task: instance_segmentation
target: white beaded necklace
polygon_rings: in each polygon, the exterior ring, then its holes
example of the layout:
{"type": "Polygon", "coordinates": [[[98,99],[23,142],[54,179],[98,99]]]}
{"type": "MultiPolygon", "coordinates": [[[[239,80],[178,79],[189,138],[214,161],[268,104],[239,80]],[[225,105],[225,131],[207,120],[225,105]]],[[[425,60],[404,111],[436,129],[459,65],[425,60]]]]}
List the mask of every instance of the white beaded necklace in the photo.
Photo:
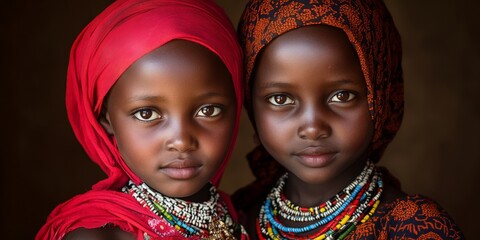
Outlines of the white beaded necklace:
{"type": "Polygon", "coordinates": [[[233,221],[225,206],[219,203],[219,195],[214,186],[210,186],[210,200],[199,203],[186,201],[181,199],[168,197],[153,190],[144,183],[137,185],[130,181],[121,191],[131,194],[142,206],[149,208],[152,212],[166,220],[173,226],[181,228],[184,231],[181,231],[185,237],[190,237],[194,235],[201,235],[209,232],[210,235],[215,234],[220,234],[224,236],[232,235],[236,226],[233,221]]]}

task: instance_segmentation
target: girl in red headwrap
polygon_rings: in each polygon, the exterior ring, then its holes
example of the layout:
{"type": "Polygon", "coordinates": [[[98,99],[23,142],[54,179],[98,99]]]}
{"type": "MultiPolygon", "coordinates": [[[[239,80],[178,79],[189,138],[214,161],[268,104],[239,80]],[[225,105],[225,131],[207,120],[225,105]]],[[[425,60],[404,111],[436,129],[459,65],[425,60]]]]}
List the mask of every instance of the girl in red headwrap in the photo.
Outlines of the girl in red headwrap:
{"type": "Polygon", "coordinates": [[[374,166],[399,128],[403,113],[403,87],[400,37],[389,13],[381,0],[328,1],[294,0],[279,1],[269,0],[253,0],[248,3],[241,20],[239,29],[246,60],[246,106],[261,145],[248,155],[250,166],[256,177],[255,182],[235,193],[234,201],[238,208],[246,214],[248,230],[253,238],[264,239],[460,239],[464,237],[454,222],[438,204],[426,197],[418,195],[409,195],[401,191],[399,183],[385,170],[374,166]]]}
{"type": "Polygon", "coordinates": [[[232,150],[237,133],[242,102],[242,56],[232,25],[222,9],[211,0],[120,0],[115,2],[98,15],[81,33],[76,40],[71,51],[67,80],[66,102],[69,119],[77,138],[93,161],[99,165],[108,177],[95,185],[91,191],[73,198],[54,209],[35,239],[177,239],[181,238],[198,239],[247,239],[246,235],[239,224],[228,197],[216,189],[232,150]]]}

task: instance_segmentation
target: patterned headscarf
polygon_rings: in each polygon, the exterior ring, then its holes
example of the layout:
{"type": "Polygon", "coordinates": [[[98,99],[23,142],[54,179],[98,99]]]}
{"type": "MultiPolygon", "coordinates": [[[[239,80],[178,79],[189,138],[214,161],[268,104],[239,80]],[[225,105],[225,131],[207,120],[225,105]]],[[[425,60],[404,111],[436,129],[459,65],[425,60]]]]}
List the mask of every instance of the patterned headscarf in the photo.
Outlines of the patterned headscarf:
{"type": "MultiPolygon", "coordinates": [[[[253,0],[248,3],[240,21],[239,28],[240,37],[245,56],[246,74],[246,85],[245,105],[251,121],[255,127],[253,113],[251,89],[257,58],[264,47],[280,35],[303,26],[314,25],[329,25],[343,30],[357,53],[368,91],[368,105],[371,118],[374,124],[374,134],[370,147],[369,157],[373,162],[378,162],[382,154],[395,135],[399,128],[402,120],[404,103],[403,94],[403,80],[401,62],[401,47],[400,36],[386,7],[381,0],[259,0],[253,0]]],[[[279,174],[277,170],[282,168],[279,164],[268,162],[272,159],[261,145],[249,155],[250,165],[258,180],[271,183],[271,179],[276,179],[279,174]]]]}
{"type": "Polygon", "coordinates": [[[249,110],[251,119],[251,87],[252,73],[258,55],[265,46],[277,37],[288,31],[304,26],[320,24],[336,27],[344,31],[357,52],[368,90],[368,100],[370,114],[374,123],[375,132],[372,142],[372,160],[378,161],[386,146],[393,138],[400,126],[403,113],[403,81],[401,63],[401,50],[400,37],[391,17],[383,2],[379,0],[357,0],[353,1],[335,0],[316,1],[308,0],[286,0],[282,1],[270,0],[254,0],[248,4],[241,20],[240,28],[241,43],[244,49],[246,65],[246,105],[249,110]]]}

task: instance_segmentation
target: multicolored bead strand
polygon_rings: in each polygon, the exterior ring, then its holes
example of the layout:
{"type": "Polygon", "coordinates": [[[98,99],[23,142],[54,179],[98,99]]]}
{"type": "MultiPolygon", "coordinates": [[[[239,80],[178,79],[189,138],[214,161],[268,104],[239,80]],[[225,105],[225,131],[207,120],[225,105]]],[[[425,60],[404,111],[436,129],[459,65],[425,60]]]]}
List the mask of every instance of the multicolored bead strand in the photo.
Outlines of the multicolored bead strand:
{"type": "Polygon", "coordinates": [[[237,226],[231,218],[226,208],[219,200],[219,195],[214,186],[210,187],[210,200],[201,203],[191,202],[176,198],[171,198],[154,191],[149,186],[144,183],[137,185],[130,181],[122,190],[122,191],[131,195],[142,205],[160,217],[161,217],[185,237],[199,236],[204,237],[214,234],[221,235],[223,239],[225,235],[229,235],[233,237],[234,230],[237,226]],[[220,225],[218,226],[213,226],[213,230],[211,225],[220,225]],[[223,229],[216,229],[220,227],[223,229]]]}
{"type": "Polygon", "coordinates": [[[379,200],[383,190],[383,183],[379,172],[377,172],[373,163],[368,161],[364,169],[355,180],[344,189],[329,200],[317,206],[311,207],[303,207],[297,206],[291,202],[283,195],[283,191],[288,175],[287,173],[279,179],[276,186],[272,190],[265,201],[260,211],[257,221],[257,235],[261,239],[342,239],[355,229],[358,224],[367,221],[374,213],[379,204],[379,200]],[[302,227],[290,227],[282,224],[282,219],[294,222],[311,223],[302,227]]]}

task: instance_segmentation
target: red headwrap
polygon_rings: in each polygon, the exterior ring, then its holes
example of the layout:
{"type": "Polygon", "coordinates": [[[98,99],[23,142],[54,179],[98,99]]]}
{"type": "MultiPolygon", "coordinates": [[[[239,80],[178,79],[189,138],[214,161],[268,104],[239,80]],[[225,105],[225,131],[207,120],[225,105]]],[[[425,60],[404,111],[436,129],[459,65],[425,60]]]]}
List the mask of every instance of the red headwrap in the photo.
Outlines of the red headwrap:
{"type": "MultiPolygon", "coordinates": [[[[270,0],[252,0],[247,5],[240,22],[239,31],[246,62],[246,84],[245,105],[254,126],[254,122],[250,88],[253,78],[254,70],[257,58],[264,47],[277,37],[287,32],[304,26],[321,24],[335,27],[344,31],[357,53],[367,86],[369,110],[374,124],[374,135],[370,144],[369,157],[373,162],[378,162],[387,145],[391,142],[399,128],[402,120],[404,103],[403,94],[403,80],[401,62],[401,49],[400,36],[388,11],[382,0],[354,0],[350,1],[336,0],[286,0],[282,1],[270,0]]],[[[284,171],[260,145],[256,150],[249,154],[249,159],[251,168],[258,181],[254,183],[249,187],[273,184],[284,171]]],[[[257,189],[248,192],[263,192],[257,189]]],[[[242,201],[247,206],[249,201],[242,201]]],[[[247,193],[247,198],[252,197],[247,193]]],[[[236,197],[242,194],[238,192],[236,197]]]]}
{"type": "MultiPolygon", "coordinates": [[[[142,182],[125,164],[111,136],[108,135],[98,121],[105,95],[124,71],[136,60],[153,50],[174,39],[183,39],[198,43],[206,47],[219,56],[231,73],[235,89],[237,104],[237,120],[240,114],[242,99],[242,90],[240,82],[242,72],[241,63],[241,52],[236,41],[233,27],[223,10],[210,1],[178,0],[121,0],[114,3],[97,16],[79,35],[72,48],[67,79],[66,101],[68,116],[77,138],[91,159],[103,169],[108,178],[96,184],[93,189],[117,189],[125,185],[129,178],[137,184],[142,182]]],[[[227,160],[211,182],[218,184],[227,160]]],[[[238,119],[235,128],[235,139],[238,126],[238,119]]]]}
{"type": "Polygon", "coordinates": [[[110,89],[125,70],[134,62],[151,51],[174,39],[184,39],[202,45],[218,55],[231,74],[237,102],[236,111],[237,115],[234,132],[229,151],[221,167],[211,181],[214,185],[218,185],[227,162],[231,154],[239,125],[239,120],[242,103],[242,57],[233,26],[223,10],[211,0],[120,0],[113,3],[95,18],[80,34],[72,47],[67,78],[66,101],[68,116],[76,136],[90,158],[109,176],[93,186],[93,191],[76,197],[60,206],[50,215],[47,223],[37,235],[37,239],[61,238],[65,233],[80,227],[93,228],[102,226],[108,223],[113,223],[125,230],[132,232],[136,229],[148,233],[148,224],[134,219],[139,214],[153,217],[151,212],[145,211],[130,195],[105,190],[118,190],[126,184],[129,179],[138,184],[142,181],[123,161],[113,138],[107,134],[98,121],[104,99],[110,89]]]}

